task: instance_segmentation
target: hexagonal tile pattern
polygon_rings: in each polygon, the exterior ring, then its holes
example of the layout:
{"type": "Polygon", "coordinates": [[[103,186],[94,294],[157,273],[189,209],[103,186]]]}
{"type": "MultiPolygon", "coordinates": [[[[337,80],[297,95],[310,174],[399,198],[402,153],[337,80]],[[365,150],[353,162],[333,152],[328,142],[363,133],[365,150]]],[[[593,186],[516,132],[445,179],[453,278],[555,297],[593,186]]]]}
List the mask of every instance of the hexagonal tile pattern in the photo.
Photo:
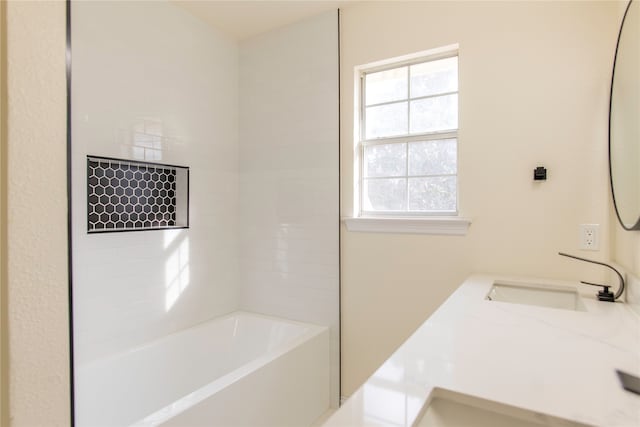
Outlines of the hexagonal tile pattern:
{"type": "Polygon", "coordinates": [[[89,157],[87,161],[88,214],[88,232],[138,230],[176,227],[176,170],[171,166],[132,162],[125,160],[120,160],[89,157]]]}

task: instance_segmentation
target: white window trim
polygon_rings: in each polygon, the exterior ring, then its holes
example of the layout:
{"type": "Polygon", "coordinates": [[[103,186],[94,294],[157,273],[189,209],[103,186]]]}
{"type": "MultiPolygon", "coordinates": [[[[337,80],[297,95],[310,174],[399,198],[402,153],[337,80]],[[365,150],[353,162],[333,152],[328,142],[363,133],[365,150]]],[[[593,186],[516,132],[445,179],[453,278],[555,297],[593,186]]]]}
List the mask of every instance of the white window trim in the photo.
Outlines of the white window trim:
{"type": "Polygon", "coordinates": [[[418,218],[396,217],[364,217],[347,217],[343,219],[348,231],[355,232],[399,233],[439,235],[456,235],[461,236],[466,235],[471,223],[470,219],[457,216],[445,217],[422,217],[418,218]]]}

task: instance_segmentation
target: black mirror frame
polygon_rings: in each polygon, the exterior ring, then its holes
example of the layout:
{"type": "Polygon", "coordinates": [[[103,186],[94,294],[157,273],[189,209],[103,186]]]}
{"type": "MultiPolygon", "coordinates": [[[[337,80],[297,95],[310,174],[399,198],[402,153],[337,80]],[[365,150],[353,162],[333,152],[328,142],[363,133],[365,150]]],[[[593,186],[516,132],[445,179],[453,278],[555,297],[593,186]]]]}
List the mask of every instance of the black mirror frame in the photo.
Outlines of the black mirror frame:
{"type": "Polygon", "coordinates": [[[617,40],[612,72],[610,92],[609,113],[608,145],[609,165],[609,173],[611,192],[615,210],[618,221],[622,228],[629,231],[636,230],[640,230],[640,213],[638,214],[638,218],[634,224],[630,227],[627,227],[622,220],[616,201],[613,179],[612,166],[612,157],[611,118],[613,98],[613,86],[615,77],[616,65],[620,41],[624,27],[626,18],[633,0],[629,0],[624,13],[617,40]]]}

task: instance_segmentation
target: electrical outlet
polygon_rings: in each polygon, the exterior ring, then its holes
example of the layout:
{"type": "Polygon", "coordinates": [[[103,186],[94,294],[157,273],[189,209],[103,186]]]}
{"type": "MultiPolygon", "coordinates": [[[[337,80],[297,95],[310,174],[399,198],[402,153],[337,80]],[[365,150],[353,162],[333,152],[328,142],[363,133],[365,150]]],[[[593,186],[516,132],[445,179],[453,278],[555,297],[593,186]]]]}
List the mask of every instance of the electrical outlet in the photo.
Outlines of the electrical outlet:
{"type": "Polygon", "coordinates": [[[599,224],[580,224],[580,250],[587,250],[598,251],[600,246],[599,237],[599,224]]]}

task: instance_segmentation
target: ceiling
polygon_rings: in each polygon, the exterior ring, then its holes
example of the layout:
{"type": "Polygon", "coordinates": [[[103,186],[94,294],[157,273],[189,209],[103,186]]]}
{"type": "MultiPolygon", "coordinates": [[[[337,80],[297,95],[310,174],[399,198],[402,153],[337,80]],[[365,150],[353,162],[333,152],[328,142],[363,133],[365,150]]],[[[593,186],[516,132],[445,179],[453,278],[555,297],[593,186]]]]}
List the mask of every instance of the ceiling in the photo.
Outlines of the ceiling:
{"type": "Polygon", "coordinates": [[[253,0],[219,1],[215,0],[171,0],[174,4],[187,10],[197,17],[208,23],[235,40],[243,40],[253,36],[303,19],[330,10],[334,10],[356,0],[327,1],[309,0],[291,0],[287,1],[253,0]]]}

